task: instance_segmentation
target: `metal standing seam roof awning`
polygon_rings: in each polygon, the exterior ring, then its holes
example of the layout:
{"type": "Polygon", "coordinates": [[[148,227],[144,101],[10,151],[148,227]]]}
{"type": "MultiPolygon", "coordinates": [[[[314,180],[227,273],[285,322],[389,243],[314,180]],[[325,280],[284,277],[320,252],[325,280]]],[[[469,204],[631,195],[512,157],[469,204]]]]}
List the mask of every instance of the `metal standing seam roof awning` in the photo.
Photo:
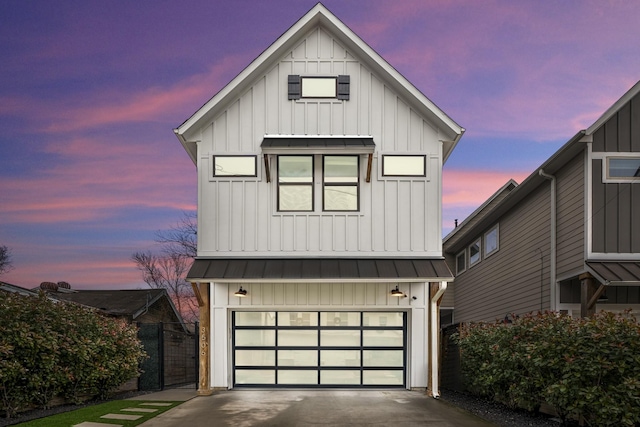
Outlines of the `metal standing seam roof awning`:
{"type": "Polygon", "coordinates": [[[361,154],[367,154],[375,152],[375,144],[372,137],[317,137],[313,136],[273,137],[265,136],[261,145],[262,152],[266,154],[291,154],[293,151],[300,152],[318,153],[335,151],[340,153],[361,154]]]}
{"type": "Polygon", "coordinates": [[[422,282],[453,281],[453,276],[444,259],[405,258],[399,259],[364,258],[354,259],[325,258],[321,259],[293,258],[246,258],[242,259],[220,258],[210,259],[205,258],[195,260],[185,280],[192,282],[207,282],[211,281],[232,282],[316,282],[334,281],[355,282],[422,282]]]}
{"type": "Polygon", "coordinates": [[[640,262],[630,261],[586,261],[587,266],[598,276],[605,281],[607,285],[640,285],[640,262]]]}

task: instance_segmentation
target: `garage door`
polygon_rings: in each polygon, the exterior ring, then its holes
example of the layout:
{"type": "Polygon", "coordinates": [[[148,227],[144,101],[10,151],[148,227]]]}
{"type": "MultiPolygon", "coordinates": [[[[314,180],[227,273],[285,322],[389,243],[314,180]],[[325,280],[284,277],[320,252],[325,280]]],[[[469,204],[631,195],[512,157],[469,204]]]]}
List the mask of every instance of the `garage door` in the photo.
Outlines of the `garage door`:
{"type": "Polygon", "coordinates": [[[233,382],[235,387],[263,387],[268,386],[297,387],[405,387],[406,367],[406,312],[314,312],[266,311],[257,312],[235,311],[232,316],[233,382]]]}

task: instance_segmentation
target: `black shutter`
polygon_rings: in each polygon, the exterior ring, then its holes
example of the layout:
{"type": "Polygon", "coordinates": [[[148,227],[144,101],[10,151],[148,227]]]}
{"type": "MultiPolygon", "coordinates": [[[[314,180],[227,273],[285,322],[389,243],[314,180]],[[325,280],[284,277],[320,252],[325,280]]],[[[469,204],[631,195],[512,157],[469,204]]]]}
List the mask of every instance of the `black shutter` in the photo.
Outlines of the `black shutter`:
{"type": "Polygon", "coordinates": [[[349,100],[350,90],[350,75],[338,75],[337,84],[337,98],[341,100],[349,100]]]}
{"type": "Polygon", "coordinates": [[[288,99],[292,100],[301,99],[301,80],[300,75],[288,75],[288,99]]]}

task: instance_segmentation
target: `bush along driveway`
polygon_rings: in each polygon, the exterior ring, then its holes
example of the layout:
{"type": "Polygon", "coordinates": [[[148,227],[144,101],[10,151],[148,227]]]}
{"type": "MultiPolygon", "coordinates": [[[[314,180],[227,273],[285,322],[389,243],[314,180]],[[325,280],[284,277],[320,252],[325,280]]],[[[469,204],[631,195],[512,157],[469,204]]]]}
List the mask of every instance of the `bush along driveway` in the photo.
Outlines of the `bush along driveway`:
{"type": "Polygon", "coordinates": [[[590,426],[634,426],[640,424],[640,325],[630,313],[616,314],[604,311],[590,318],[574,318],[553,312],[547,312],[523,316],[508,324],[504,322],[471,324],[461,328],[458,339],[460,348],[463,373],[468,390],[480,396],[488,397],[513,408],[522,408],[532,411],[538,410],[542,402],[548,403],[559,415],[565,425],[572,420],[583,420],[590,426]]]}

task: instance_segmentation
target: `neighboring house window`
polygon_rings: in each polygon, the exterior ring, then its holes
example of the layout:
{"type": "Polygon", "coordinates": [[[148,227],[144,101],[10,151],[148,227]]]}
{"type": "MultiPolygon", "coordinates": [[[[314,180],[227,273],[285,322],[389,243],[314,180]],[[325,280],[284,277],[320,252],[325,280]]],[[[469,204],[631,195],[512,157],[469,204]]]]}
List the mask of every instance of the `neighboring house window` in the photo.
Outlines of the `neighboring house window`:
{"type": "Polygon", "coordinates": [[[313,156],[292,156],[284,155],[278,157],[278,211],[313,211],[313,156]]]}
{"type": "Polygon", "coordinates": [[[324,155],[323,158],[323,211],[357,211],[359,208],[359,156],[324,155]]]}
{"type": "Polygon", "coordinates": [[[606,157],[606,168],[607,172],[606,175],[607,179],[616,180],[631,180],[640,182],[640,157],[606,157]]]}
{"type": "Polygon", "coordinates": [[[418,177],[422,177],[426,176],[426,155],[382,155],[382,176],[397,176],[418,177]]]}
{"type": "Polygon", "coordinates": [[[469,265],[470,267],[474,265],[480,261],[481,259],[481,239],[479,239],[469,246],[469,265]]]}
{"type": "Polygon", "coordinates": [[[484,251],[485,257],[489,256],[495,252],[499,249],[499,232],[498,225],[496,225],[484,235],[484,251]]]}
{"type": "Polygon", "coordinates": [[[241,177],[257,177],[257,156],[252,155],[248,156],[239,156],[213,155],[213,162],[214,166],[213,171],[213,177],[226,177],[230,176],[241,177]]]}
{"type": "Polygon", "coordinates": [[[459,253],[456,257],[456,274],[460,274],[466,270],[466,250],[459,253]]]}

